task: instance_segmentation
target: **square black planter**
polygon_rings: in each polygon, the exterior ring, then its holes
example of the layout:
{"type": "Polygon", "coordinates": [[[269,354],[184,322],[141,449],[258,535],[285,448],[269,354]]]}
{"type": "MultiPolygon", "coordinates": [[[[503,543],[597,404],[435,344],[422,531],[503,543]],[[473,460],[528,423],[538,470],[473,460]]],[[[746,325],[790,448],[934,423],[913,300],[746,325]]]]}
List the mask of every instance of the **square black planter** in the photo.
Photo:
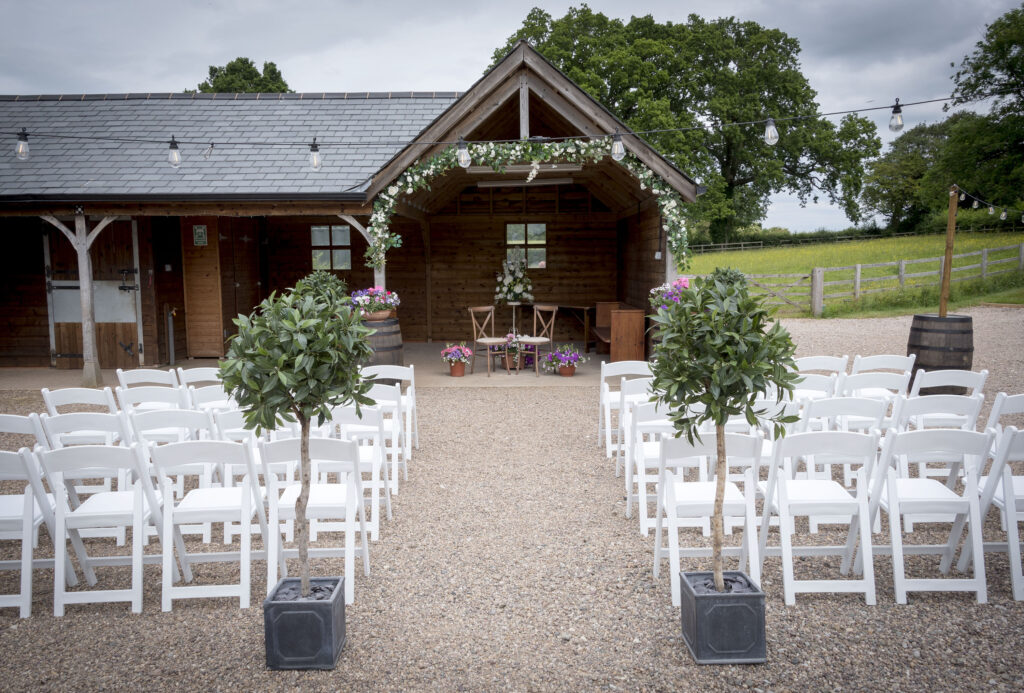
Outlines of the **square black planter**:
{"type": "Polygon", "coordinates": [[[280,601],[275,598],[283,586],[297,585],[300,581],[299,577],[282,578],[263,603],[265,632],[266,666],[270,669],[333,669],[344,645],[346,637],[345,620],[344,577],[311,578],[311,586],[321,585],[334,586],[329,600],[308,600],[280,601]]]}
{"type": "MultiPolygon", "coordinates": [[[[694,660],[700,664],[731,664],[762,663],[766,661],[765,609],[765,594],[759,589],[746,593],[696,593],[691,585],[713,576],[712,572],[680,573],[681,589],[681,621],[683,638],[694,660]]],[[[743,573],[738,571],[725,571],[724,576],[740,576],[753,586],[753,582],[743,573]]]]}

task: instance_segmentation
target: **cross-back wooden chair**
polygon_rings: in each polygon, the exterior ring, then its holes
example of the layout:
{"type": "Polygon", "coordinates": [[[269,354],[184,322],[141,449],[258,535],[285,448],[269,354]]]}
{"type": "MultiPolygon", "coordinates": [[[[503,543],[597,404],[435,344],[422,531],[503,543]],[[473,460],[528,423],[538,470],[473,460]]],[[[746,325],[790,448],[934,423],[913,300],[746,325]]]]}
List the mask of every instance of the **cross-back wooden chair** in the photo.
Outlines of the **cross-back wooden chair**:
{"type": "MultiPolygon", "coordinates": [[[[490,376],[492,365],[493,356],[504,356],[506,352],[506,338],[493,336],[494,326],[494,306],[487,306],[469,307],[468,310],[471,318],[473,329],[473,352],[471,363],[470,373],[474,373],[475,360],[479,352],[485,355],[487,359],[488,377],[490,376]],[[498,348],[492,350],[492,346],[498,348]]],[[[506,362],[506,371],[509,372],[506,362]]]]}
{"type": "Polygon", "coordinates": [[[550,354],[554,349],[554,324],[557,311],[557,305],[534,304],[534,310],[532,335],[519,338],[522,344],[532,347],[534,357],[535,373],[539,377],[539,366],[542,348],[546,347],[550,354]]]}

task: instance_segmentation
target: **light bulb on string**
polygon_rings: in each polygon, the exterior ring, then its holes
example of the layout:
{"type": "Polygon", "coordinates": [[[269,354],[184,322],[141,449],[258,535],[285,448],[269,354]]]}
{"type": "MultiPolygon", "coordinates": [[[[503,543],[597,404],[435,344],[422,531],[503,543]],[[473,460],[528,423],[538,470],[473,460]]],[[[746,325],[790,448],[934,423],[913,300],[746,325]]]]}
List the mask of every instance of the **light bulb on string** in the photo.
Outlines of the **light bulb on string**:
{"type": "Polygon", "coordinates": [[[458,140],[457,149],[457,162],[462,168],[467,169],[471,165],[472,161],[470,154],[468,150],[468,146],[464,139],[461,136],[458,140]]]}
{"type": "Polygon", "coordinates": [[[208,160],[211,156],[214,148],[214,144],[215,143],[211,142],[208,147],[203,151],[202,155],[204,159],[208,160]]]}
{"type": "Polygon", "coordinates": [[[989,206],[988,210],[988,214],[990,215],[994,215],[994,207],[990,206],[989,206]]]}
{"type": "Polygon", "coordinates": [[[1007,213],[1005,209],[1001,211],[1000,216],[1000,220],[1005,221],[1007,218],[1007,213]]]}
{"type": "Polygon", "coordinates": [[[972,209],[978,209],[979,205],[979,204],[978,200],[974,200],[972,204],[972,209]]]}
{"type": "Polygon", "coordinates": [[[617,129],[613,136],[611,151],[611,156],[613,160],[620,161],[624,158],[626,153],[621,136],[617,129]]]}
{"type": "Polygon", "coordinates": [[[966,196],[965,193],[961,192],[959,196],[959,200],[961,201],[964,201],[966,196]]]}
{"type": "Polygon", "coordinates": [[[902,110],[899,104],[899,99],[895,98],[895,104],[892,109],[892,113],[888,128],[893,132],[898,132],[902,130],[904,126],[902,115],[902,110]]]}
{"type": "Polygon", "coordinates": [[[766,122],[763,138],[768,145],[773,146],[779,141],[779,134],[773,118],[769,117],[766,122]]]}
{"type": "Polygon", "coordinates": [[[316,141],[316,137],[314,137],[310,147],[308,159],[310,166],[313,171],[320,171],[323,163],[323,158],[319,150],[319,146],[316,141]]]}
{"type": "Polygon", "coordinates": [[[170,166],[176,169],[180,167],[182,162],[181,153],[175,138],[173,134],[169,143],[169,147],[167,157],[167,161],[170,166]]]}
{"type": "Polygon", "coordinates": [[[29,160],[30,149],[28,141],[28,134],[25,128],[23,127],[20,133],[18,133],[15,151],[17,160],[24,161],[29,160]]]}

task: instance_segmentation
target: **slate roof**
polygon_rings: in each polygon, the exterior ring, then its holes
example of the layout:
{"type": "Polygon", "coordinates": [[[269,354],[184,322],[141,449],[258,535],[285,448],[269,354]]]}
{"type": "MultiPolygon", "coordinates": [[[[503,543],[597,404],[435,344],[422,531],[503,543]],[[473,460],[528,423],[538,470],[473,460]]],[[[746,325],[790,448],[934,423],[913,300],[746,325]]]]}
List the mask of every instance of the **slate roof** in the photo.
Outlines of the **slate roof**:
{"type": "Polygon", "coordinates": [[[459,92],[282,94],[132,94],[57,96],[0,96],[0,126],[5,154],[0,154],[0,200],[43,199],[161,199],[235,199],[259,198],[361,199],[371,176],[458,98],[459,92]],[[24,127],[29,132],[30,160],[18,162],[13,153],[16,135],[24,127]],[[308,165],[309,142],[316,136],[325,160],[321,171],[313,172],[308,165]],[[167,164],[168,142],[172,134],[179,141],[184,163],[176,170],[167,164]],[[211,141],[216,146],[207,160],[201,154],[211,141]],[[159,141],[110,141],[101,138],[159,141]]]}

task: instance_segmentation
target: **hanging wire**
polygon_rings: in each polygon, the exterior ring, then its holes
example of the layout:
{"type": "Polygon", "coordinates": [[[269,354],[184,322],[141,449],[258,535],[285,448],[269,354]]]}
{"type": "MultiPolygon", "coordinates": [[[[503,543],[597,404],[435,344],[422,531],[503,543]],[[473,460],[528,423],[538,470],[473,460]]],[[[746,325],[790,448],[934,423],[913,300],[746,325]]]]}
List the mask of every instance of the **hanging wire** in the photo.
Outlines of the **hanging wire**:
{"type": "Polygon", "coordinates": [[[1022,222],[1024,222],[1024,210],[1003,206],[987,201],[964,190],[957,184],[956,188],[959,194],[959,201],[962,202],[970,201],[970,206],[972,209],[987,208],[989,215],[994,215],[997,209],[1000,213],[999,216],[1000,220],[1006,220],[1009,213],[1022,214],[1022,222]]]}

